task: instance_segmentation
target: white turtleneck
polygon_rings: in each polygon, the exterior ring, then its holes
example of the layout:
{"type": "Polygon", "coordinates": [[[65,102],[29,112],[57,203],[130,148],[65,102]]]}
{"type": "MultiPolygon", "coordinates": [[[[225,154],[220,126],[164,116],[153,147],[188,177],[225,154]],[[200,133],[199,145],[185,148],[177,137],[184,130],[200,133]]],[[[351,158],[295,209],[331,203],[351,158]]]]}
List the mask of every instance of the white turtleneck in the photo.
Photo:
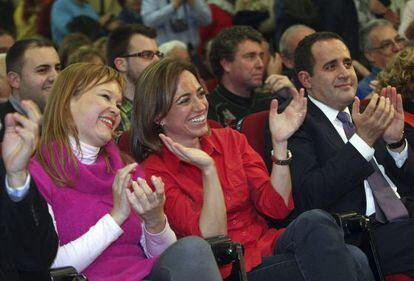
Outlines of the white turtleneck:
{"type": "MultiPolygon", "coordinates": [[[[110,214],[106,214],[99,221],[80,237],[64,245],[59,246],[56,258],[51,268],[67,266],[72,266],[76,268],[78,272],[82,271],[92,263],[111,243],[119,238],[123,234],[123,230],[114,220],[110,214]]],[[[147,231],[143,223],[141,224],[142,230],[142,234],[140,242],[147,257],[159,256],[163,251],[176,241],[176,237],[167,220],[165,227],[159,234],[152,234],[147,231]]],[[[79,148],[74,138],[70,137],[70,144],[75,155],[80,162],[86,165],[94,164],[97,160],[100,148],[81,142],[79,148]]],[[[50,205],[48,205],[50,215],[51,215],[56,230],[57,232],[56,224],[53,211],[50,205]]]]}

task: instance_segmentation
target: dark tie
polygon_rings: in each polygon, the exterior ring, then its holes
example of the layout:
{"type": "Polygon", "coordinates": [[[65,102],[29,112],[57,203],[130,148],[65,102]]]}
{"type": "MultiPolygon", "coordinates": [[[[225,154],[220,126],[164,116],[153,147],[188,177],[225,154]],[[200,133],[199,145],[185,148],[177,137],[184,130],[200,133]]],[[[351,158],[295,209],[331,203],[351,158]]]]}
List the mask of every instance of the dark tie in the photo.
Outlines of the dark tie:
{"type": "MultiPolygon", "coordinates": [[[[391,222],[403,219],[408,218],[408,212],[406,208],[402,203],[390,186],[381,172],[373,159],[370,162],[376,171],[368,177],[367,180],[372,191],[375,200],[376,210],[376,220],[380,222],[384,222],[388,221],[391,222]]],[[[355,132],[355,127],[350,118],[349,114],[345,112],[339,112],[337,117],[341,122],[346,135],[349,140],[355,132]]]]}

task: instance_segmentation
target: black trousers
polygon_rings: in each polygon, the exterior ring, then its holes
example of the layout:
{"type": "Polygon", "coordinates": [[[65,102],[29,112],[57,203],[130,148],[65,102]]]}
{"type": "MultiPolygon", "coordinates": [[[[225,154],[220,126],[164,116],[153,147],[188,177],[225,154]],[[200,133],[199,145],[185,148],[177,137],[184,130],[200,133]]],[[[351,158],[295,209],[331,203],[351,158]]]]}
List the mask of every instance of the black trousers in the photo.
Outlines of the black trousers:
{"type": "Polygon", "coordinates": [[[285,231],[277,240],[275,252],[275,256],[269,257],[264,257],[262,264],[248,273],[248,277],[249,281],[285,280],[294,281],[300,281],[304,280],[309,281],[329,281],[333,280],[340,281],[350,281],[354,280],[367,281],[375,280],[374,279],[365,254],[355,246],[345,244],[342,230],[337,224],[331,215],[321,210],[312,210],[302,214],[289,224],[285,231]]]}
{"type": "Polygon", "coordinates": [[[375,223],[373,226],[373,234],[382,269],[385,274],[400,273],[405,273],[414,276],[414,219],[410,218],[411,219],[404,220],[397,222],[383,224],[379,223],[375,223]]]}

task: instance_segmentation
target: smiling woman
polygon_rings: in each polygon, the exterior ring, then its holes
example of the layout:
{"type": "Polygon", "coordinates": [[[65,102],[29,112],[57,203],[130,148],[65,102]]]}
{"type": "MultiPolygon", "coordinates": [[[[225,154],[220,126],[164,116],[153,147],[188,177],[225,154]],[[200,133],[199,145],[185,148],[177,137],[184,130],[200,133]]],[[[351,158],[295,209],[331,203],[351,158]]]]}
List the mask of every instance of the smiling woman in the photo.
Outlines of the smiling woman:
{"type": "Polygon", "coordinates": [[[125,165],[118,149],[112,139],[114,132],[120,121],[120,108],[125,82],[118,72],[108,66],[82,63],[69,65],[58,77],[50,94],[44,114],[42,132],[36,153],[30,164],[30,172],[49,205],[50,212],[55,219],[55,225],[61,243],[53,267],[73,266],[79,271],[85,273],[89,280],[127,280],[190,280],[185,276],[193,276],[203,271],[203,280],[218,280],[219,273],[209,246],[205,241],[195,237],[175,243],[176,237],[170,227],[163,210],[165,200],[164,185],[160,177],[153,176],[150,180],[155,189],[150,189],[143,177],[143,170],[135,163],[125,165]],[[189,269],[176,266],[181,262],[191,265],[189,269]]]}
{"type": "MultiPolygon", "coordinates": [[[[345,245],[342,233],[332,217],[323,211],[315,210],[302,214],[285,229],[270,229],[264,216],[276,219],[285,219],[293,209],[289,164],[291,155],[287,149],[287,140],[300,126],[306,114],[306,99],[303,92],[292,92],[292,100],[283,113],[277,113],[277,100],[272,101],[269,115],[269,125],[272,138],[274,162],[270,178],[260,156],[251,148],[243,135],[229,128],[209,129],[207,121],[208,104],[198,73],[193,65],[173,58],[166,58],[145,68],[138,81],[134,101],[134,111],[132,120],[133,150],[135,158],[142,162],[148,179],[153,175],[161,176],[164,180],[166,197],[165,212],[172,227],[178,236],[198,235],[204,238],[219,235],[229,235],[232,240],[241,242],[245,250],[246,270],[250,281],[285,280],[373,280],[365,257],[358,249],[345,245]]],[[[223,276],[228,277],[228,268],[223,268],[223,276]]]]}

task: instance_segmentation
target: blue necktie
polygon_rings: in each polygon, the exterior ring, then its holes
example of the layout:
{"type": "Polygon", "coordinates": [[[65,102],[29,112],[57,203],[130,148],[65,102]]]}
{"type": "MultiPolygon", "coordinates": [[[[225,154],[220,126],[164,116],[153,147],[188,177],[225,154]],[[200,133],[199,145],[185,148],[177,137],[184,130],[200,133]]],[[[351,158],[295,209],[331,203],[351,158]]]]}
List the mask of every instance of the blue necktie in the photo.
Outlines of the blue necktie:
{"type": "MultiPolygon", "coordinates": [[[[376,206],[376,220],[384,223],[387,221],[392,222],[403,219],[408,218],[408,212],[406,208],[398,197],[392,189],[382,173],[381,173],[373,158],[370,162],[374,169],[374,173],[369,176],[367,180],[371,189],[375,200],[376,206]]],[[[351,121],[349,114],[345,112],[339,112],[337,117],[341,122],[346,135],[349,140],[354,133],[356,129],[354,125],[351,121]]]]}

